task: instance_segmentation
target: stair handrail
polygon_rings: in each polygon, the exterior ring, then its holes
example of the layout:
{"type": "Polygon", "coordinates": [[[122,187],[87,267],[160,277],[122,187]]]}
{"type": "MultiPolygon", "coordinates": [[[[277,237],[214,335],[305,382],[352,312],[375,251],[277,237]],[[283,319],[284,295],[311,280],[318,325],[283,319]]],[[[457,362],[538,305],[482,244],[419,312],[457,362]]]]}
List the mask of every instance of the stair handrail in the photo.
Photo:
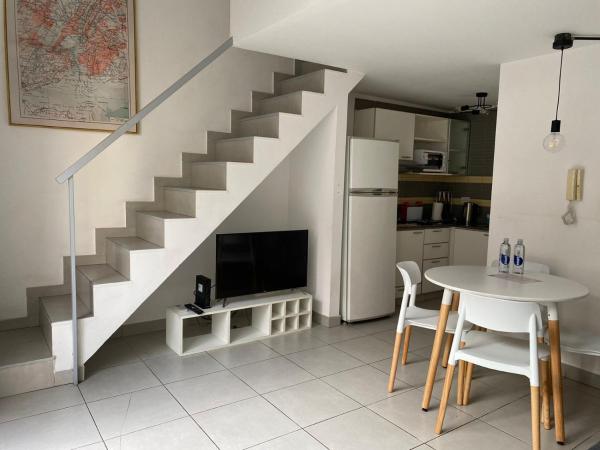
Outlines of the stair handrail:
{"type": "Polygon", "coordinates": [[[233,36],[229,38],[186,73],[110,134],[56,177],[56,181],[61,184],[68,181],[69,222],[70,271],[71,293],[71,310],[73,357],[73,384],[77,385],[79,381],[78,342],[77,305],[76,262],[75,233],[75,215],[74,176],[117,140],[130,130],[155,109],[208,66],[226,51],[233,46],[233,36]]]}

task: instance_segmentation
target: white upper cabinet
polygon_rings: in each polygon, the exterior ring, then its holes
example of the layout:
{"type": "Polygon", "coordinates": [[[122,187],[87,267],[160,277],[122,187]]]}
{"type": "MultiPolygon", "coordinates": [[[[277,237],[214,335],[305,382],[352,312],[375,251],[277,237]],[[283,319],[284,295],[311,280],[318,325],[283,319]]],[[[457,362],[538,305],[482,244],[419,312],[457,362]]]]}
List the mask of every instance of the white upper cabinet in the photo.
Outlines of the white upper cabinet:
{"type": "Polygon", "coordinates": [[[413,160],[413,149],[415,133],[415,114],[399,111],[377,108],[369,108],[355,111],[354,126],[354,136],[397,141],[399,145],[400,160],[413,160]]]}

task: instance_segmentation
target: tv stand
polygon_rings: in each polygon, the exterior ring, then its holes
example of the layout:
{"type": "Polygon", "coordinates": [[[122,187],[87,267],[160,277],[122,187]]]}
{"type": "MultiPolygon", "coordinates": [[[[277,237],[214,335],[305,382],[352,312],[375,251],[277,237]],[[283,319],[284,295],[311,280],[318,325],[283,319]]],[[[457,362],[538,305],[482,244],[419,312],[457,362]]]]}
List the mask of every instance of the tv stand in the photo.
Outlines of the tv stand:
{"type": "Polygon", "coordinates": [[[188,310],[182,305],[174,306],[167,309],[166,314],[166,344],[180,356],[197,353],[233,345],[255,341],[271,336],[275,336],[294,332],[311,328],[312,322],[312,295],[299,290],[292,292],[288,291],[237,297],[220,307],[214,307],[199,315],[188,310]],[[184,337],[184,321],[211,316],[210,333],[196,336],[184,337]],[[239,328],[231,328],[231,313],[239,310],[251,310],[251,325],[239,328]]]}

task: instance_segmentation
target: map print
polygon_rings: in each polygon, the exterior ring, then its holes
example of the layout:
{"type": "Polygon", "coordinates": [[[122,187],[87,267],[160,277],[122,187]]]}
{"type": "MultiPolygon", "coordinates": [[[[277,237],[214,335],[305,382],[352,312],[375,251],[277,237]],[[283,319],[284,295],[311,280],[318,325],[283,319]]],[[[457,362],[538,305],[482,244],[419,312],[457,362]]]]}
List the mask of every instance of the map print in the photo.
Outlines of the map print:
{"type": "Polygon", "coordinates": [[[132,0],[40,0],[7,0],[13,7],[6,10],[13,15],[6,18],[9,29],[9,68],[11,90],[11,118],[14,123],[54,126],[113,130],[135,113],[135,77],[133,67],[133,33],[132,0]]]}

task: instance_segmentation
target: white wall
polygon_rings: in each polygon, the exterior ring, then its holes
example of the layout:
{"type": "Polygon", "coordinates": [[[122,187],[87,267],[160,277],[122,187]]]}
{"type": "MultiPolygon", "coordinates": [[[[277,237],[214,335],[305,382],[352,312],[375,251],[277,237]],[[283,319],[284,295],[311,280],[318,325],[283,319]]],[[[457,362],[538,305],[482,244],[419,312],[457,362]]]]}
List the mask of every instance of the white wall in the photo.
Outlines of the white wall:
{"type": "MultiPolygon", "coordinates": [[[[510,237],[513,242],[519,237],[525,240],[528,259],[549,264],[553,273],[581,282],[590,289],[591,295],[586,300],[563,305],[560,309],[561,328],[598,334],[598,319],[600,311],[600,150],[597,137],[600,115],[600,46],[578,46],[565,52],[562,89],[559,117],[562,121],[562,130],[567,140],[567,147],[559,154],[549,154],[542,149],[541,141],[549,131],[550,121],[554,118],[560,53],[503,64],[501,68],[490,234],[488,259],[495,258],[502,238],[510,237]],[[579,222],[572,226],[564,226],[560,217],[566,209],[565,191],[567,169],[579,165],[585,168],[583,201],[576,205],[579,222]]],[[[570,364],[600,374],[600,359],[565,355],[565,360],[570,364]]]]}
{"type": "MultiPolygon", "coordinates": [[[[181,152],[204,152],[206,130],[227,131],[230,109],[250,109],[251,90],[270,91],[273,71],[292,72],[292,62],[287,59],[232,49],[142,123],[141,134],[125,136],[76,177],[77,227],[77,254],[94,254],[94,227],[120,227],[125,225],[125,200],[151,200],[153,195],[153,176],[180,176],[181,152]]],[[[6,106],[0,108],[0,271],[0,320],[24,316],[26,312],[26,287],[62,284],[62,257],[67,254],[67,186],[55,184],[54,177],[104,137],[107,133],[9,126],[6,106]]],[[[173,2],[158,0],[136,1],[138,102],[142,107],[229,36],[229,2],[221,0],[180,0],[173,2]]],[[[7,105],[6,83],[0,83],[0,104],[7,105]]],[[[5,59],[0,57],[0,73],[5,73],[5,59]]],[[[5,47],[2,33],[0,47],[5,47]]]]}

